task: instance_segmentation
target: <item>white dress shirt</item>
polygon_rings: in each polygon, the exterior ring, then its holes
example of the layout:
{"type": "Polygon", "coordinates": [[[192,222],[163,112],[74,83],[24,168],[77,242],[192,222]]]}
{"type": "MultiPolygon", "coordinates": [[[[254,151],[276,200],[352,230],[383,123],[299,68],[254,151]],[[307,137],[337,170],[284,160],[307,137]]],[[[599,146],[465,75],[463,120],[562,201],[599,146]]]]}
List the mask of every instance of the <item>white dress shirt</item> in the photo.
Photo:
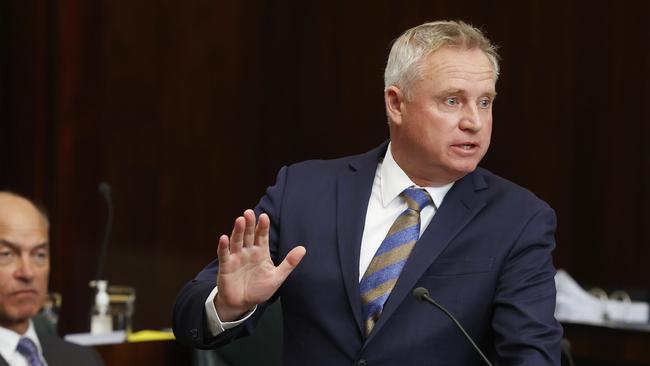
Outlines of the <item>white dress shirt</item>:
{"type": "MultiPolygon", "coordinates": [[[[390,142],[384,160],[378,164],[367,209],[360,251],[359,272],[359,281],[361,280],[375,253],[381,244],[396,218],[408,207],[406,201],[399,196],[404,189],[412,186],[419,187],[412,181],[395,161],[392,155],[390,142]]],[[[213,301],[219,289],[215,287],[208,297],[205,303],[205,309],[208,321],[208,326],[212,334],[216,335],[227,329],[233,328],[246,320],[254,312],[255,308],[248,313],[240,320],[233,322],[221,322],[217,314],[213,301]]],[[[420,213],[421,222],[420,229],[420,237],[436,213],[436,208],[440,207],[445,196],[455,182],[439,187],[422,187],[430,194],[435,206],[430,205],[422,209],[420,213]]]]}
{"type": "MultiPolygon", "coordinates": [[[[402,212],[408,207],[406,201],[399,196],[405,189],[413,186],[418,187],[406,174],[394,160],[391,150],[391,144],[389,144],[384,160],[378,165],[367,210],[361,246],[359,269],[359,282],[379,247],[384,239],[393,223],[402,212]]],[[[420,213],[420,237],[431,221],[438,206],[439,208],[445,196],[454,183],[453,182],[440,187],[420,187],[425,189],[432,198],[434,206],[430,205],[423,208],[420,213]]]]}
{"type": "Polygon", "coordinates": [[[16,350],[20,338],[26,337],[33,341],[39,351],[40,358],[45,366],[48,366],[43,355],[43,351],[39,340],[34,328],[32,320],[29,321],[29,326],[26,333],[22,335],[17,333],[12,330],[2,327],[0,327],[0,354],[7,362],[9,366],[29,366],[26,358],[16,350]]]}

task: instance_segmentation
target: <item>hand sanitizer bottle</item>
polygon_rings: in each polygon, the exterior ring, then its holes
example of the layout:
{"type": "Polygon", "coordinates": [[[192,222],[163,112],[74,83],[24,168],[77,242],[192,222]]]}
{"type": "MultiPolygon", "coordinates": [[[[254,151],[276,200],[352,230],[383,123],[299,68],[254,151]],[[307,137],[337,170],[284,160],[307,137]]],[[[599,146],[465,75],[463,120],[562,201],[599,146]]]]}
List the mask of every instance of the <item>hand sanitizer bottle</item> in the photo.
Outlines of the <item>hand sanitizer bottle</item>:
{"type": "MultiPolygon", "coordinates": [[[[93,281],[97,289],[97,292],[95,298],[95,303],[92,310],[91,319],[91,334],[99,334],[112,332],[112,318],[109,309],[109,297],[107,290],[108,283],[104,280],[99,280],[97,281],[93,281]]],[[[93,285],[92,281],[90,285],[93,285]]]]}

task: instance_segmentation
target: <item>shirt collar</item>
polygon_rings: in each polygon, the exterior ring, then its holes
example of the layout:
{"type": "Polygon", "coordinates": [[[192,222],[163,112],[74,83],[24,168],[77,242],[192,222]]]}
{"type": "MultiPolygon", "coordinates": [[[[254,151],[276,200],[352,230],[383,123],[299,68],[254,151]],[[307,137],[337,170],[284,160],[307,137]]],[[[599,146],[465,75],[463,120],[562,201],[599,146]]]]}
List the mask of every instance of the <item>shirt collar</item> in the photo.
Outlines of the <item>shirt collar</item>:
{"type": "MultiPolygon", "coordinates": [[[[389,143],[387,150],[380,169],[380,180],[381,198],[382,206],[386,207],[407,188],[413,186],[420,187],[411,180],[393,158],[391,150],[391,143],[389,143]]],[[[429,194],[433,200],[435,207],[440,207],[446,194],[451,188],[455,182],[450,183],[439,187],[423,187],[429,194]]]]}
{"type": "Polygon", "coordinates": [[[32,340],[36,345],[40,353],[42,354],[42,349],[32,321],[30,318],[28,328],[25,334],[19,334],[12,330],[0,326],[0,355],[6,360],[10,359],[15,352],[19,341],[21,337],[26,337],[32,340]]]}

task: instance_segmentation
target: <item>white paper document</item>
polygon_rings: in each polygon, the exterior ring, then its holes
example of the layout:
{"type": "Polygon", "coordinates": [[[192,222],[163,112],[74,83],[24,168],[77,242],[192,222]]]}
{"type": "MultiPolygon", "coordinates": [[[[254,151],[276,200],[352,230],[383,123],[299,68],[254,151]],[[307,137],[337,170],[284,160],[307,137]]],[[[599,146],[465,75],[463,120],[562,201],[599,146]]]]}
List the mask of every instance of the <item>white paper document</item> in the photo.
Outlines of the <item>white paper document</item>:
{"type": "Polygon", "coordinates": [[[88,346],[102,345],[113,344],[118,344],[126,342],[127,338],[127,335],[125,331],[115,331],[102,334],[79,333],[73,334],[68,334],[63,338],[67,341],[81,345],[88,346]]]}
{"type": "Polygon", "coordinates": [[[609,299],[605,293],[599,297],[592,294],[583,289],[565,270],[558,270],[555,277],[557,292],[555,316],[559,321],[599,324],[615,322],[630,323],[648,323],[649,319],[650,305],[645,302],[630,301],[629,298],[625,299],[609,299]]]}

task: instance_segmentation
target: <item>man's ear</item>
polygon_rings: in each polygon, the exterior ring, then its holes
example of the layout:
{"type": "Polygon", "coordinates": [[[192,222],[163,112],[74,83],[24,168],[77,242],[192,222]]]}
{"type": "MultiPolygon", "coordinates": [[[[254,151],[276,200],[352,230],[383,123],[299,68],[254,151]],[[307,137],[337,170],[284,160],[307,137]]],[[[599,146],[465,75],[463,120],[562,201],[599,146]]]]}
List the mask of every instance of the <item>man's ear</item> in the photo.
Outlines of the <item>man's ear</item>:
{"type": "Polygon", "coordinates": [[[387,87],[384,93],[385,104],[386,108],[386,112],[390,122],[392,124],[400,125],[402,122],[402,116],[404,105],[405,98],[404,94],[400,88],[396,86],[392,85],[387,87]]]}

